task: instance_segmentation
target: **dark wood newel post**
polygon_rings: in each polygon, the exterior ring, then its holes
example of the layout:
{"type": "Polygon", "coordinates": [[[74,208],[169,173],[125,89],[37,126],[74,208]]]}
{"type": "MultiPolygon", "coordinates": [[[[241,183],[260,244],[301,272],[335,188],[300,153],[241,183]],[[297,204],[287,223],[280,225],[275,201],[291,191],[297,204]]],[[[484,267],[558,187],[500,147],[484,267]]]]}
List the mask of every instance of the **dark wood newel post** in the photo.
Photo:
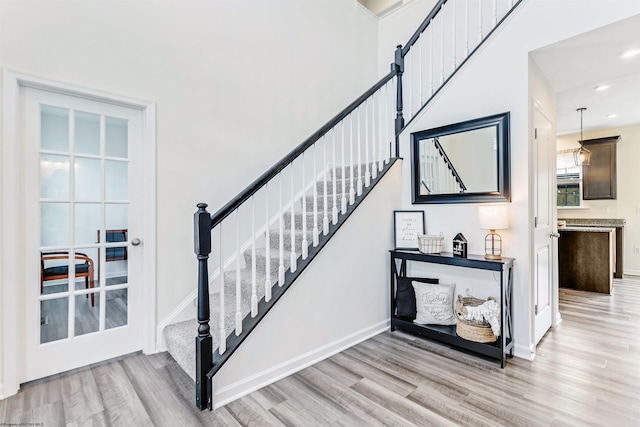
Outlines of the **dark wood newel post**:
{"type": "Polygon", "coordinates": [[[198,210],[194,215],[194,250],[198,260],[198,305],[197,309],[198,331],[196,339],[196,403],[199,409],[211,408],[207,374],[213,367],[212,358],[212,338],[209,325],[210,315],[208,277],[208,260],[211,249],[211,217],[206,209],[208,205],[204,203],[198,203],[198,210]]]}
{"type": "Polygon", "coordinates": [[[404,126],[403,109],[403,98],[402,94],[403,90],[402,83],[402,78],[404,70],[404,58],[402,52],[402,45],[398,45],[395,52],[394,62],[392,65],[393,70],[397,71],[397,78],[396,113],[395,124],[396,146],[396,157],[399,157],[399,136],[400,132],[404,126]]]}

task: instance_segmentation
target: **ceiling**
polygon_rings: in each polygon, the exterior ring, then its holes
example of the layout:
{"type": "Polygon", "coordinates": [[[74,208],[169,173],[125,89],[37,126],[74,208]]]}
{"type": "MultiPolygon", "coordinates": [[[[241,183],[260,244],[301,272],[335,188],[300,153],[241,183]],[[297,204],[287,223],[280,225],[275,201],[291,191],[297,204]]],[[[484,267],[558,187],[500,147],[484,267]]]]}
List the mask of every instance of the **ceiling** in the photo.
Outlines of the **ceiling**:
{"type": "Polygon", "coordinates": [[[576,108],[584,107],[583,127],[585,131],[640,123],[640,55],[622,59],[621,54],[631,49],[640,49],[640,14],[618,22],[548,46],[530,53],[534,60],[557,93],[557,135],[580,132],[580,114],[576,108]],[[607,90],[594,90],[601,85],[609,85],[607,90]],[[614,113],[615,117],[607,118],[614,113]]]}

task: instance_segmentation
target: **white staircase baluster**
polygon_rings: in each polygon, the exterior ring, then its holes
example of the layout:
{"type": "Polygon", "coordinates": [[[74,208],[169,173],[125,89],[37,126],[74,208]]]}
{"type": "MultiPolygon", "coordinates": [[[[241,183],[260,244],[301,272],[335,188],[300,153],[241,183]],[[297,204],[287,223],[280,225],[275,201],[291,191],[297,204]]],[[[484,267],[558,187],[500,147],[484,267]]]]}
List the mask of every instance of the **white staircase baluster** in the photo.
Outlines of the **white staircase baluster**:
{"type": "Polygon", "coordinates": [[[388,147],[385,147],[385,155],[386,163],[390,162],[391,152],[391,148],[393,144],[394,138],[393,113],[394,110],[393,105],[393,101],[394,85],[395,79],[386,84],[386,89],[387,101],[385,104],[386,113],[386,117],[385,121],[386,127],[387,143],[388,147]]]}
{"type": "Polygon", "coordinates": [[[379,136],[377,131],[379,124],[379,118],[376,117],[376,107],[379,102],[376,102],[379,92],[378,91],[372,95],[372,125],[371,123],[372,132],[371,130],[372,136],[371,147],[372,151],[371,158],[371,178],[374,179],[377,177],[378,168],[377,170],[376,147],[379,136]]]}
{"type": "Polygon", "coordinates": [[[433,43],[433,18],[432,18],[428,27],[429,31],[429,53],[430,59],[429,57],[430,65],[430,90],[429,95],[432,96],[434,91],[434,78],[433,43]]]}
{"type": "Polygon", "coordinates": [[[219,347],[218,351],[221,356],[226,350],[226,337],[225,314],[225,291],[224,272],[223,239],[223,227],[221,222],[218,227],[220,231],[220,241],[218,250],[219,254],[219,278],[220,282],[219,301],[219,347]]]}
{"type": "Polygon", "coordinates": [[[464,54],[465,58],[468,57],[469,53],[469,12],[468,14],[469,9],[468,0],[465,0],[465,49],[464,54]]]}
{"type": "Polygon", "coordinates": [[[478,1],[478,28],[479,32],[478,39],[478,43],[479,45],[482,41],[483,37],[482,26],[482,1],[478,1]]]}
{"type": "Polygon", "coordinates": [[[349,204],[352,205],[355,203],[354,174],[354,165],[353,142],[353,118],[351,112],[350,116],[350,128],[349,149],[350,153],[349,174],[350,185],[349,196],[349,204]]]}
{"type": "Polygon", "coordinates": [[[357,126],[358,126],[357,133],[357,161],[358,165],[357,166],[358,170],[357,175],[358,173],[357,182],[357,196],[361,196],[363,188],[362,171],[361,166],[362,168],[361,155],[361,111],[359,105],[358,109],[357,126]]]}
{"type": "Polygon", "coordinates": [[[323,235],[327,235],[329,231],[328,205],[327,184],[327,171],[328,167],[327,156],[327,140],[326,135],[323,138],[323,163],[322,167],[323,183],[323,204],[324,208],[323,210],[324,214],[323,219],[323,235]]]}
{"type": "Polygon", "coordinates": [[[318,205],[317,201],[318,196],[317,187],[318,183],[317,166],[317,141],[314,145],[313,170],[313,219],[314,223],[313,234],[313,247],[317,246],[319,243],[319,238],[318,215],[318,205]]]}
{"type": "Polygon", "coordinates": [[[419,59],[418,64],[419,62],[418,73],[419,78],[418,85],[419,87],[418,92],[419,90],[418,108],[422,107],[423,103],[423,97],[422,99],[423,92],[423,88],[422,81],[423,83],[422,62],[422,58],[423,48],[422,46],[423,34],[422,32],[418,40],[418,46],[417,46],[419,54],[419,59]]]}
{"type": "Polygon", "coordinates": [[[456,67],[456,1],[453,1],[452,4],[452,52],[452,72],[455,71],[456,67]]]}
{"type": "Polygon", "coordinates": [[[336,133],[337,125],[333,128],[332,143],[333,167],[332,187],[333,195],[332,222],[335,226],[338,221],[337,193],[337,185],[336,181],[337,177],[336,168],[336,133]]]}
{"type": "Polygon", "coordinates": [[[346,118],[342,120],[341,145],[341,187],[342,191],[341,206],[341,211],[343,215],[346,214],[347,210],[346,187],[345,164],[345,122],[346,118]]]}
{"type": "Polygon", "coordinates": [[[302,181],[303,185],[302,192],[302,230],[303,234],[301,248],[302,255],[302,259],[305,260],[308,256],[308,246],[309,246],[307,238],[307,224],[306,197],[306,155],[306,150],[302,154],[302,181]]]}
{"type": "Polygon", "coordinates": [[[269,200],[269,193],[268,189],[269,183],[265,184],[265,195],[266,193],[265,202],[265,254],[265,273],[266,275],[264,287],[265,295],[265,301],[268,302],[270,301],[272,294],[271,270],[270,247],[270,223],[269,200]]]}
{"type": "MultiPolygon", "coordinates": [[[[405,57],[405,68],[407,72],[404,73],[404,77],[406,82],[406,86],[404,88],[404,94],[403,98],[408,111],[408,118],[413,117],[413,93],[412,86],[413,76],[412,67],[413,63],[412,58],[413,57],[411,50],[405,57]]],[[[365,102],[365,118],[366,116],[366,100],[365,102]]]]}
{"type": "Polygon", "coordinates": [[[242,288],[240,270],[240,259],[241,255],[240,250],[240,228],[239,207],[236,211],[236,245],[237,249],[236,256],[236,302],[235,325],[235,332],[238,337],[242,332],[242,312],[241,308],[242,296],[242,288]]]}
{"type": "Polygon", "coordinates": [[[251,195],[251,207],[252,211],[251,228],[251,251],[252,255],[251,266],[252,287],[251,306],[251,314],[253,318],[257,315],[258,305],[257,293],[256,272],[256,244],[255,221],[255,195],[251,195]]]}
{"type": "Polygon", "coordinates": [[[278,286],[283,286],[285,279],[284,256],[284,231],[283,216],[284,212],[283,203],[282,180],[282,172],[278,172],[279,190],[279,259],[278,282],[278,286]]]}
{"type": "Polygon", "coordinates": [[[294,162],[292,162],[290,166],[291,174],[291,196],[290,219],[291,246],[290,257],[290,270],[293,274],[297,269],[297,257],[295,239],[296,239],[295,226],[295,204],[294,181],[294,162]]]}
{"type": "Polygon", "coordinates": [[[444,53],[445,43],[444,45],[445,33],[444,8],[444,5],[439,14],[441,15],[440,20],[441,24],[440,29],[441,29],[440,40],[441,44],[440,49],[440,86],[442,86],[444,82],[444,70],[445,66],[444,53]]]}
{"type": "Polygon", "coordinates": [[[385,128],[385,124],[386,120],[385,111],[386,106],[385,99],[386,83],[380,90],[378,100],[378,156],[378,164],[377,169],[381,173],[384,165],[384,140],[386,139],[385,128]]]}
{"type": "Polygon", "coordinates": [[[493,13],[492,24],[492,28],[496,28],[495,27],[497,24],[497,1],[495,0],[493,0],[493,13]]]}
{"type": "Polygon", "coordinates": [[[364,161],[365,167],[365,175],[364,186],[369,188],[371,178],[369,156],[369,150],[370,140],[371,136],[369,130],[370,130],[369,121],[369,101],[365,100],[364,104],[365,110],[365,139],[364,143],[365,149],[365,157],[364,161]]]}

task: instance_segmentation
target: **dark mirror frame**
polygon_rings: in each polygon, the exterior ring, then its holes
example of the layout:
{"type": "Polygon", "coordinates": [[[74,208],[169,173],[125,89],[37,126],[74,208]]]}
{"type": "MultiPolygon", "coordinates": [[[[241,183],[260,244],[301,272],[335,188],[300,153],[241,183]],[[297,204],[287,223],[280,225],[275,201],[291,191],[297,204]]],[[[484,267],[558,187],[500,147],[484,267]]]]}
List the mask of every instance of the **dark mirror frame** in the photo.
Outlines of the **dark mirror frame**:
{"type": "Polygon", "coordinates": [[[505,202],[510,202],[510,112],[503,113],[417,132],[411,134],[412,184],[412,204],[449,203],[505,202]],[[419,145],[422,140],[488,127],[497,126],[497,180],[498,186],[497,191],[485,192],[459,193],[428,195],[420,194],[419,156],[415,153],[419,153],[419,145]]]}

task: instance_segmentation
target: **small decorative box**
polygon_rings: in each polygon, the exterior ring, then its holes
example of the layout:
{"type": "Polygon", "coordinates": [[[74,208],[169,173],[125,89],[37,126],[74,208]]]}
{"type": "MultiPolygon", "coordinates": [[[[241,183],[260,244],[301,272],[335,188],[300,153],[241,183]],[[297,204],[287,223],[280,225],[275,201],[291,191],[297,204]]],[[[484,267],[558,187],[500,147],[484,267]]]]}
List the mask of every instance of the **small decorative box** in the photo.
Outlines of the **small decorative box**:
{"type": "Polygon", "coordinates": [[[462,233],[458,233],[453,240],[453,249],[452,251],[454,256],[466,258],[467,256],[467,240],[462,233]]]}

